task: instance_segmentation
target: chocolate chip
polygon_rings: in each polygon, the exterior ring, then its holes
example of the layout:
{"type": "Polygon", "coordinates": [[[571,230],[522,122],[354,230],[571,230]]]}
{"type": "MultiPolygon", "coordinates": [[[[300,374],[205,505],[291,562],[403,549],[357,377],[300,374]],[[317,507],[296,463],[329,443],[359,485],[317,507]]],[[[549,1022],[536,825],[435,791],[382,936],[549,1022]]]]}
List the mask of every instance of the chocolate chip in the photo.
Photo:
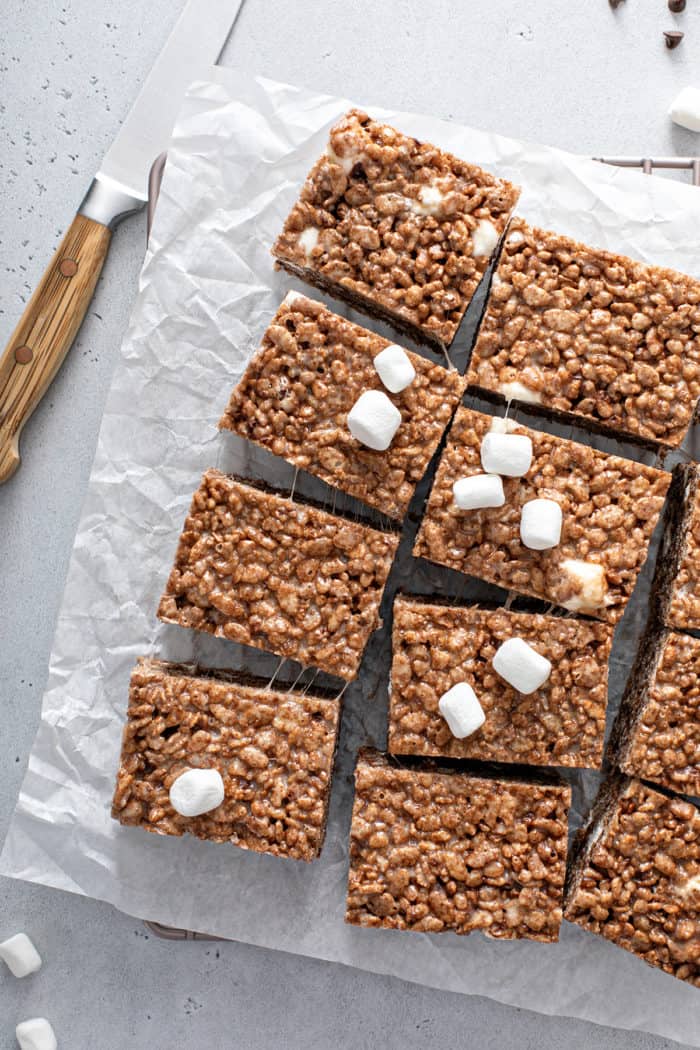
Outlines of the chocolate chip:
{"type": "Polygon", "coordinates": [[[686,0],[668,0],[668,7],[671,12],[676,13],[680,13],[684,11],[686,6],[686,0]]]}
{"type": "Polygon", "coordinates": [[[610,7],[613,9],[617,9],[624,1],[625,0],[609,0],[610,7]]]}
{"type": "Polygon", "coordinates": [[[664,35],[666,46],[669,49],[675,49],[683,39],[684,33],[679,31],[666,31],[664,35]]]}

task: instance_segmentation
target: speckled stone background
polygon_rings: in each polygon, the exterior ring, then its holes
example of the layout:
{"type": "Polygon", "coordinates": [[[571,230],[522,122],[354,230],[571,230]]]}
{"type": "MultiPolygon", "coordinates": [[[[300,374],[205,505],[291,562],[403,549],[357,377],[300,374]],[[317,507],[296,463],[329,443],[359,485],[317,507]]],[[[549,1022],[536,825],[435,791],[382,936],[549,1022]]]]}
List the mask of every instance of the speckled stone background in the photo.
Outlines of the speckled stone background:
{"type": "MultiPolygon", "coordinates": [[[[224,64],[383,105],[423,111],[585,153],[700,153],[700,138],[672,127],[664,113],[674,93],[700,75],[700,5],[690,0],[685,15],[671,16],[664,0],[628,0],[614,13],[606,0],[488,0],[459,4],[445,0],[323,0],[247,0],[223,58],[224,64]],[[684,42],[673,53],[664,49],[662,31],[676,26],[686,31],[684,42]]],[[[20,982],[0,972],[0,1050],[14,1047],[14,1024],[37,1013],[52,1019],[63,1050],[162,1050],[166,1047],[310,1050],[317,1048],[415,1048],[469,1045],[483,1049],[645,1050],[676,1045],[648,1036],[528,1013],[478,998],[460,997],[345,968],[234,944],[172,944],[153,939],[140,923],[95,902],[3,879],[0,888],[0,939],[23,928],[32,934],[46,961],[40,975],[20,982]]],[[[0,47],[0,339],[3,345],[178,13],[179,5],[163,0],[5,0],[0,47]]],[[[6,831],[36,727],[55,618],[110,377],[131,306],[144,249],[144,221],[138,216],[119,229],[88,317],[60,374],[23,434],[21,470],[0,491],[0,704],[0,838],[6,831]]]]}

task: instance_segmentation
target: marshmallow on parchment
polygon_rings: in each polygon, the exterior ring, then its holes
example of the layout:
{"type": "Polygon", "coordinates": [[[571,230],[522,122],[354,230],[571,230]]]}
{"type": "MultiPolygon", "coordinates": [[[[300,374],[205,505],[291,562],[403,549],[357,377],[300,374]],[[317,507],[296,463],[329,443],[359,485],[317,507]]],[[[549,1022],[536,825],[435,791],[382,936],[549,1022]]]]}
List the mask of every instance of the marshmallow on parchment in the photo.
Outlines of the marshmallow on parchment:
{"type": "Polygon", "coordinates": [[[538,498],[529,501],[524,504],[521,511],[520,530],[521,541],[525,547],[535,550],[547,550],[555,547],[560,543],[563,519],[562,511],[560,505],[555,501],[544,498],[538,498]]]}
{"type": "Polygon", "coordinates": [[[362,393],[351,409],[347,419],[348,427],[353,437],[367,447],[376,451],[384,451],[388,449],[401,423],[401,413],[386,395],[380,390],[369,390],[362,393]]]}
{"type": "Polygon", "coordinates": [[[688,86],[677,95],[670,106],[669,114],[673,122],[682,127],[695,132],[700,132],[700,88],[688,86]]]}
{"type": "Polygon", "coordinates": [[[528,473],[531,465],[533,452],[531,439],[526,435],[511,433],[501,433],[497,431],[488,431],[482,440],[480,448],[481,463],[485,473],[496,474],[508,477],[521,477],[528,473]]]}
{"type": "Polygon", "coordinates": [[[53,1028],[47,1019],[38,1017],[27,1020],[17,1025],[15,1031],[20,1050],[57,1050],[57,1040],[53,1028]]]}
{"type": "Polygon", "coordinates": [[[410,386],[416,376],[416,372],[406,351],[400,346],[396,344],[390,344],[374,357],[374,366],[384,386],[392,393],[398,393],[410,386]]]}
{"type": "Polygon", "coordinates": [[[219,806],[223,801],[225,794],[223,779],[217,769],[202,769],[196,768],[187,770],[178,776],[170,787],[169,796],[171,804],[178,813],[186,817],[194,817],[211,811],[219,806]]]}
{"type": "Polygon", "coordinates": [[[484,724],[485,716],[482,708],[471,686],[465,682],[459,682],[442,695],[438,704],[440,713],[446,722],[453,736],[458,739],[462,739],[472,734],[484,724]]]}
{"type": "Polygon", "coordinates": [[[505,497],[502,480],[499,475],[487,474],[481,474],[458,479],[453,485],[453,494],[456,505],[461,509],[466,510],[494,507],[502,507],[505,503],[505,497]]]}
{"type": "Polygon", "coordinates": [[[24,933],[19,933],[0,943],[0,955],[14,976],[18,978],[23,978],[39,970],[42,964],[42,959],[29,937],[24,933]]]}
{"type": "Polygon", "coordinates": [[[493,658],[492,665],[497,674],[520,693],[527,695],[539,689],[550,676],[552,668],[550,661],[536,651],[522,638],[515,637],[507,640],[501,644],[493,658]]]}

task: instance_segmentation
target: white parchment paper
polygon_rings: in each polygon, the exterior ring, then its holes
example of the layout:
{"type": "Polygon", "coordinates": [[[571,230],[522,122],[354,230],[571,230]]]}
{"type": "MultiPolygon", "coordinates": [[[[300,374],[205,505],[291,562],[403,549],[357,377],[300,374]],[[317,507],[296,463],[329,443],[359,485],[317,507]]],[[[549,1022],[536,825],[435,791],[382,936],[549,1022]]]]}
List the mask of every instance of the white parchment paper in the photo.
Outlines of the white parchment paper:
{"type": "MultiPolygon", "coordinates": [[[[522,1007],[653,1032],[700,1047],[700,995],[697,990],[648,967],[634,957],[567,923],[556,946],[356,929],[343,924],[352,769],[359,743],[384,744],[389,647],[386,629],[374,636],[359,681],[347,690],[328,836],[321,861],[310,865],[257,855],[224,846],[157,836],[118,826],[109,816],[130,672],[138,655],[146,653],[273,673],[278,661],[228,643],[157,624],[155,613],[187,508],[202,471],[213,464],[289,484],[292,469],[215,429],[232,388],[291,280],[273,271],[269,250],[306,172],[324,147],[328,126],[351,104],[347,101],[216,69],[211,81],[191,87],[177,123],[138,297],[108,400],[55,636],[41,723],[0,863],[3,873],[108,901],[136,916],[391,974],[439,988],[485,995],[522,1007]]],[[[674,182],[599,165],[589,160],[418,115],[372,110],[374,114],[523,185],[519,211],[529,219],[603,246],[699,275],[700,190],[674,182]]],[[[493,588],[412,562],[405,542],[391,586],[468,598],[499,593],[493,588]]],[[[617,634],[611,667],[612,709],[618,700],[644,611],[650,566],[617,634]]],[[[577,816],[598,782],[595,774],[573,776],[577,816]]],[[[328,490],[301,479],[310,493],[328,490]]],[[[598,437],[597,447],[616,447],[598,437]]]]}

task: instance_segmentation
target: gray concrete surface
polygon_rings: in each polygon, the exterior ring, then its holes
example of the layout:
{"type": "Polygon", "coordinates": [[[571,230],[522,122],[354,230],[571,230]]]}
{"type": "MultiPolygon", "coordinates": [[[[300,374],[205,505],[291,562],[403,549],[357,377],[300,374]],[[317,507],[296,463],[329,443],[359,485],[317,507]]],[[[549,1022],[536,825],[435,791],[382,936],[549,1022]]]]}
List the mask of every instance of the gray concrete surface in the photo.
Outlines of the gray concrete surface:
{"type": "MultiPolygon", "coordinates": [[[[685,16],[669,15],[664,0],[629,0],[613,14],[606,0],[488,0],[464,3],[443,0],[247,0],[223,63],[376,103],[416,109],[588,153],[700,153],[697,137],[672,128],[664,113],[673,94],[696,75],[700,53],[700,6],[691,2],[685,16]],[[677,23],[687,36],[676,52],[664,50],[661,33],[677,23]]],[[[239,945],[167,944],[147,936],[141,924],[103,905],[3,879],[0,889],[0,938],[22,928],[31,932],[47,960],[43,973],[22,983],[0,973],[0,1048],[14,1047],[13,1026],[21,1018],[43,1012],[54,1021],[62,1050],[160,1050],[164,1048],[408,1048],[470,1045],[481,1048],[648,1050],[668,1044],[656,1038],[511,1009],[482,999],[455,996],[336,966],[239,945]]],[[[50,253],[175,19],[179,4],[164,0],[6,0],[0,46],[0,345],[4,345],[50,253]]],[[[63,369],[23,435],[23,467],[0,492],[0,704],[0,838],[6,830],[36,727],[54,624],[109,380],[132,303],[144,247],[143,221],[139,217],[120,229],[88,317],[63,369]]]]}

